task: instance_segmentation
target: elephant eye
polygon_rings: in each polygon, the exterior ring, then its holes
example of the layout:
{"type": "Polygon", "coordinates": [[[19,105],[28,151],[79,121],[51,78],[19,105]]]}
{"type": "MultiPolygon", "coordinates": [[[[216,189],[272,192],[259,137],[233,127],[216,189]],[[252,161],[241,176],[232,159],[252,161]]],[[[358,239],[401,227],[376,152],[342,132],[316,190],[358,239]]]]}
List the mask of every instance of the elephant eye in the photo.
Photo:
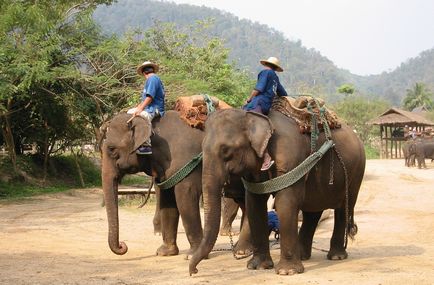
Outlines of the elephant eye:
{"type": "Polygon", "coordinates": [[[224,160],[226,161],[231,159],[233,155],[233,153],[230,147],[226,145],[221,145],[220,148],[220,153],[224,160]]]}
{"type": "Polygon", "coordinates": [[[109,146],[107,147],[108,153],[112,158],[118,158],[118,153],[116,147],[112,146],[109,146]]]}

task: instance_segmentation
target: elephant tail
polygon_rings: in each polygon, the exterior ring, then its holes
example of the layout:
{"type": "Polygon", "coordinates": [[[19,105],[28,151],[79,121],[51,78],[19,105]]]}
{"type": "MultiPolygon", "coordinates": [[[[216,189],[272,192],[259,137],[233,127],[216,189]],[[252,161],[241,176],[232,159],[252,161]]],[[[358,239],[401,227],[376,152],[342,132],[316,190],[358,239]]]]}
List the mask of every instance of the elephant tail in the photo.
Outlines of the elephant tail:
{"type": "Polygon", "coordinates": [[[354,217],[352,214],[349,218],[349,222],[347,226],[347,232],[349,237],[353,242],[355,239],[355,235],[356,235],[358,231],[358,227],[356,223],[354,221],[354,217]]]}

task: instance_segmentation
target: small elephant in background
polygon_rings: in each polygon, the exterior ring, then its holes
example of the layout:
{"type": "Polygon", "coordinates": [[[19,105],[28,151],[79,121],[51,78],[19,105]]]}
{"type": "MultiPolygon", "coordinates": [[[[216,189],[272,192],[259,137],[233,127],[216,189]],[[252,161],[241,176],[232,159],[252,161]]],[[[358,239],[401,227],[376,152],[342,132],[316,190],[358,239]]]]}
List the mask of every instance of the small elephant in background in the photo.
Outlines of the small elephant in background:
{"type": "Polygon", "coordinates": [[[415,153],[416,155],[415,146],[415,141],[412,139],[410,139],[403,144],[402,149],[404,157],[405,162],[405,166],[409,167],[414,166],[415,166],[415,153]]]}
{"type": "Polygon", "coordinates": [[[431,159],[431,163],[434,159],[434,142],[433,138],[428,140],[420,140],[415,143],[414,147],[415,151],[415,155],[419,169],[423,168],[427,168],[425,161],[425,159],[431,159]]]}

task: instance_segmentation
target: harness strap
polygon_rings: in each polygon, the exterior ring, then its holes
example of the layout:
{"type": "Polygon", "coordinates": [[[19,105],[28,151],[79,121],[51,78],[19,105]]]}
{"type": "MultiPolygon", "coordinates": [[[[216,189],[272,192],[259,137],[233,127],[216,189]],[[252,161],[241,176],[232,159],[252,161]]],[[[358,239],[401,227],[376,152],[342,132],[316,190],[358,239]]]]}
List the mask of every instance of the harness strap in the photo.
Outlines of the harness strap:
{"type": "MultiPolygon", "coordinates": [[[[158,187],[163,190],[172,188],[190,174],[202,161],[203,153],[201,152],[180,169],[174,174],[163,182],[157,184],[158,187]]],[[[215,108],[209,95],[205,94],[202,95],[207,106],[208,115],[209,114],[215,111],[215,108]]]]}
{"type": "Polygon", "coordinates": [[[174,174],[166,180],[160,183],[157,183],[158,187],[163,190],[166,189],[172,188],[190,174],[202,161],[202,156],[203,156],[202,152],[197,155],[185,165],[174,174]]]}
{"type": "Polygon", "coordinates": [[[256,194],[266,194],[276,192],[288,187],[294,184],[312,169],[315,165],[329,149],[334,146],[333,140],[326,140],[319,150],[313,153],[305,159],[302,163],[297,166],[292,170],[282,175],[266,181],[258,183],[253,182],[249,182],[242,178],[243,186],[249,191],[256,194]]]}

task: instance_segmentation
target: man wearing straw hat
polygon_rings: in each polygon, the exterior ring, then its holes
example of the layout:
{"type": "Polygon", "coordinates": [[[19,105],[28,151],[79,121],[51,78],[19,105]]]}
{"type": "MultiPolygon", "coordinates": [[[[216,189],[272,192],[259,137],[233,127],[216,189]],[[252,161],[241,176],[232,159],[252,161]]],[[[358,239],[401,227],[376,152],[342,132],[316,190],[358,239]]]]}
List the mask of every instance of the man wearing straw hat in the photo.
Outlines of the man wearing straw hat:
{"type": "MultiPolygon", "coordinates": [[[[268,115],[270,108],[271,108],[273,99],[275,95],[282,96],[287,96],[287,93],[284,88],[280,83],[279,77],[275,73],[284,71],[280,65],[279,60],[275,57],[270,57],[266,60],[261,60],[260,63],[265,67],[258,75],[257,83],[246,103],[243,107],[244,110],[256,112],[268,115]]],[[[267,150],[264,152],[264,161],[261,170],[268,170],[274,162],[271,158],[267,150]]]]}
{"type": "MultiPolygon", "coordinates": [[[[150,121],[157,115],[163,116],[165,111],[165,93],[164,86],[160,78],[156,74],[160,68],[157,64],[150,61],[144,61],[137,69],[137,73],[142,76],[144,76],[146,80],[144,88],[141,97],[142,100],[135,108],[129,109],[127,113],[132,114],[135,116],[140,116],[150,121]]],[[[150,142],[150,138],[146,143],[137,149],[137,154],[152,154],[152,150],[150,142]]]]}

